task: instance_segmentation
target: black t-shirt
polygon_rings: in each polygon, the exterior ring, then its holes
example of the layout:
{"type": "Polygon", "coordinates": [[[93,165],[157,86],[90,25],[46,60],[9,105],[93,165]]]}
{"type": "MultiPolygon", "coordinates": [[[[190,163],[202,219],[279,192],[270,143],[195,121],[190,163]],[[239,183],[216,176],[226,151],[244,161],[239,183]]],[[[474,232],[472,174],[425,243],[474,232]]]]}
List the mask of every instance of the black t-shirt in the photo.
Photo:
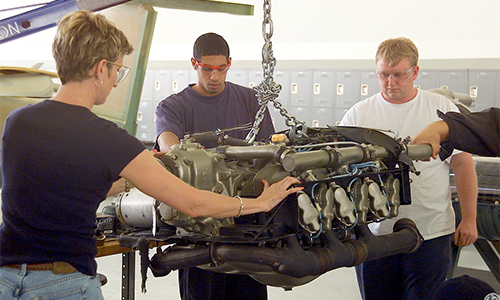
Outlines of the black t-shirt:
{"type": "Polygon", "coordinates": [[[450,129],[450,136],[449,141],[442,144],[440,155],[441,159],[444,159],[450,155],[454,148],[482,156],[496,157],[500,156],[500,109],[494,107],[479,112],[467,113],[461,113],[449,112],[445,114],[438,110],[438,116],[444,120],[448,125],[450,129]]]}
{"type": "Polygon", "coordinates": [[[2,203],[3,222],[0,228],[0,265],[19,263],[41,263],[57,261],[66,261],[75,266],[80,272],[90,275],[96,275],[96,263],[94,258],[97,253],[96,242],[93,236],[95,228],[95,216],[99,203],[104,200],[113,182],[119,179],[119,174],[127,164],[145,149],[144,145],[115,124],[97,116],[86,108],[49,100],[18,109],[11,113],[6,121],[2,143],[2,172],[3,176],[2,203]]]}

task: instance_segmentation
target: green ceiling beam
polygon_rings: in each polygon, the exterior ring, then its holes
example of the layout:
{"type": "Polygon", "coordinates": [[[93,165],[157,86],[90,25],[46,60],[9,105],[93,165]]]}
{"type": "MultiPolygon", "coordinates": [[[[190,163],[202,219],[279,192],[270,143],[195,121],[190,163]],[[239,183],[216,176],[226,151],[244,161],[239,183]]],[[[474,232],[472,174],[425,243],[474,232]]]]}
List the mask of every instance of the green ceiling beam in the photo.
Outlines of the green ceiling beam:
{"type": "Polygon", "coordinates": [[[211,12],[218,12],[231,14],[238,15],[254,15],[254,6],[247,4],[206,0],[133,0],[132,2],[150,5],[157,7],[176,9],[190,10],[194,11],[211,12]]]}

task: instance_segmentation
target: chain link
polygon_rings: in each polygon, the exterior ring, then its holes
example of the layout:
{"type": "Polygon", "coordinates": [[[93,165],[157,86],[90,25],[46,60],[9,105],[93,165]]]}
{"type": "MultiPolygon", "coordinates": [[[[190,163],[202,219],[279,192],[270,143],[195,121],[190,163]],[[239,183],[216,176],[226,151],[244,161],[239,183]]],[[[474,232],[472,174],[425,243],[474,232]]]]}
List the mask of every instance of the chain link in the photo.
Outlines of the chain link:
{"type": "Polygon", "coordinates": [[[276,100],[282,88],[279,84],[275,82],[273,76],[276,63],[276,59],[273,54],[271,38],[272,37],[274,28],[271,16],[271,0],[264,0],[263,11],[264,9],[264,16],[262,26],[262,34],[265,42],[262,51],[262,56],[263,80],[259,85],[253,88],[258,92],[256,94],[260,107],[255,117],[252,127],[245,140],[249,143],[253,143],[260,129],[259,126],[263,119],[266,107],[269,102],[273,103],[274,107],[279,110],[280,115],[285,118],[285,124],[292,129],[294,137],[300,137],[304,135],[303,130],[305,126],[305,123],[297,120],[294,116],[290,115],[280,102],[276,100]]]}

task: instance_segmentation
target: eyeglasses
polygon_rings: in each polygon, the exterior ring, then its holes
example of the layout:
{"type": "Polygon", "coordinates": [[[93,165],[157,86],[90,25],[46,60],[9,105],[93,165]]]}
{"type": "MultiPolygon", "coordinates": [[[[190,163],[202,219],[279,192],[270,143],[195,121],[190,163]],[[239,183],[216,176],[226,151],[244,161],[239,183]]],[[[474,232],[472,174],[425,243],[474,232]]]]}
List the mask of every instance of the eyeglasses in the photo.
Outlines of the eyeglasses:
{"type": "Polygon", "coordinates": [[[415,66],[413,66],[409,69],[397,70],[390,72],[382,70],[377,69],[376,71],[377,77],[381,80],[389,80],[389,76],[390,77],[395,81],[405,81],[409,79],[412,71],[413,70],[415,66]]]}
{"type": "Polygon", "coordinates": [[[123,65],[122,65],[107,61],[107,63],[118,66],[120,67],[117,72],[117,83],[121,83],[127,76],[130,71],[130,68],[123,65]]]}
{"type": "Polygon", "coordinates": [[[226,73],[229,69],[231,65],[231,63],[229,63],[229,64],[217,67],[205,65],[200,63],[199,61],[195,59],[196,63],[201,69],[204,72],[208,74],[212,74],[215,72],[222,74],[226,73]]]}

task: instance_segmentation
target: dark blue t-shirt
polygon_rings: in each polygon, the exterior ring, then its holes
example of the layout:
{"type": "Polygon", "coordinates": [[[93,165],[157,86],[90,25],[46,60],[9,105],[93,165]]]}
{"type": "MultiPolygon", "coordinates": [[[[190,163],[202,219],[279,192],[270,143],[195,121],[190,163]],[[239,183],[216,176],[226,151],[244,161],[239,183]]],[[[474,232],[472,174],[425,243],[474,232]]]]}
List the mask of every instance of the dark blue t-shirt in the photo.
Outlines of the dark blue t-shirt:
{"type": "Polygon", "coordinates": [[[2,172],[3,176],[2,203],[3,222],[0,228],[0,265],[19,263],[41,263],[57,261],[68,261],[81,272],[90,275],[96,275],[96,263],[94,258],[97,253],[96,242],[94,236],[96,211],[100,202],[104,200],[113,182],[119,179],[119,174],[127,164],[145,149],[144,145],[115,124],[99,117],[86,108],[49,100],[18,109],[11,113],[6,121],[2,143],[2,172]]]}
{"type": "MultiPolygon", "coordinates": [[[[172,95],[161,101],[156,109],[156,131],[158,136],[165,131],[169,131],[175,134],[181,139],[188,133],[207,132],[211,132],[217,129],[225,129],[246,124],[248,123],[253,124],[256,114],[260,107],[257,99],[255,90],[235,84],[227,81],[225,88],[219,95],[209,97],[200,95],[192,89],[192,84],[180,92],[172,95]]],[[[265,111],[265,116],[259,127],[260,130],[256,140],[269,136],[275,132],[267,107],[265,111]]],[[[241,130],[229,131],[225,133],[233,138],[244,139],[250,130],[241,130]]],[[[213,147],[215,145],[203,145],[207,148],[213,147]]]]}

